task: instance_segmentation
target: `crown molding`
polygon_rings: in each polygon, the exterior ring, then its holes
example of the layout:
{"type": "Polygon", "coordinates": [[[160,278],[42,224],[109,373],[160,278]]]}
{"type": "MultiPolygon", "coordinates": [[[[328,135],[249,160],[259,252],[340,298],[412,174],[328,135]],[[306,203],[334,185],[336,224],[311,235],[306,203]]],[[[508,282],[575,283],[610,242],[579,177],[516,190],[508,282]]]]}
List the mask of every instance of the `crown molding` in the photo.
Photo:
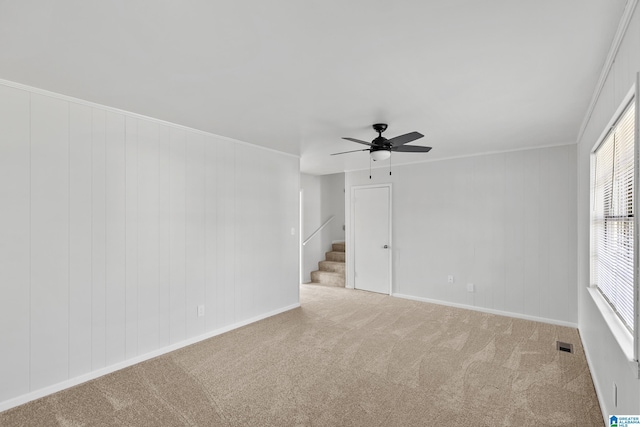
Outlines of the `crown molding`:
{"type": "Polygon", "coordinates": [[[583,136],[587,126],[591,118],[604,86],[609,75],[622,42],[624,38],[629,25],[638,2],[638,0],[627,0],[622,16],[619,22],[618,27],[613,39],[606,59],[600,74],[600,76],[581,126],[576,141],[579,143],[583,136]]]}

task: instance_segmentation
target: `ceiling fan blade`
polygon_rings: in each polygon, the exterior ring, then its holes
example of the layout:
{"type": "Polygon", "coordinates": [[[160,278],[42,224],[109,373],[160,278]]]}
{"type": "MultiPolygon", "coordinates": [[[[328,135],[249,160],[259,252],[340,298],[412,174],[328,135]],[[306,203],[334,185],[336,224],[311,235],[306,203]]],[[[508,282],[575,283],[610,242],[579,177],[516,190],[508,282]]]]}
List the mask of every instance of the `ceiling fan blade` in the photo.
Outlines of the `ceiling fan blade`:
{"type": "Polygon", "coordinates": [[[333,157],[333,155],[337,155],[349,153],[365,151],[371,151],[368,149],[363,149],[359,150],[355,150],[343,152],[335,153],[331,154],[333,157]]]}
{"type": "Polygon", "coordinates": [[[400,146],[418,139],[424,137],[422,136],[425,136],[418,132],[413,132],[395,137],[388,140],[388,143],[391,143],[392,146],[400,146]]]}
{"type": "Polygon", "coordinates": [[[370,146],[372,146],[373,145],[369,142],[367,142],[360,140],[357,139],[346,137],[341,138],[343,139],[358,143],[370,146]]]}
{"type": "Polygon", "coordinates": [[[404,145],[400,146],[395,146],[391,148],[391,151],[400,152],[429,152],[432,148],[433,147],[415,146],[411,146],[404,145]]]}

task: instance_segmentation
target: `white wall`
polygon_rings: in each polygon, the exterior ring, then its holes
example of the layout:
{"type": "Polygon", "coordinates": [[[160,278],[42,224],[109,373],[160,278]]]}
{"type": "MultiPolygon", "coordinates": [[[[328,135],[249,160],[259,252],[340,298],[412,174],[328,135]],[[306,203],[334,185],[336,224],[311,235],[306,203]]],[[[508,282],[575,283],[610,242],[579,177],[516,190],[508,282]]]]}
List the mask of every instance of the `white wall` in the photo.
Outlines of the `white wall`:
{"type": "MultiPolygon", "coordinates": [[[[323,222],[321,207],[321,177],[305,174],[301,174],[300,180],[301,184],[303,205],[302,210],[302,230],[301,234],[304,242],[323,222]]],[[[310,272],[318,269],[318,263],[321,260],[320,255],[323,251],[322,241],[319,235],[302,247],[302,282],[306,283],[310,282],[310,272]]]]}
{"type": "Polygon", "coordinates": [[[304,246],[302,255],[303,267],[303,282],[310,282],[310,272],[318,269],[318,262],[325,259],[325,252],[330,250],[332,241],[344,241],[345,235],[343,228],[345,217],[344,185],[345,173],[319,176],[301,174],[301,187],[303,191],[303,239],[307,238],[326,221],[333,216],[336,216],[324,229],[304,246]]]}
{"type": "Polygon", "coordinates": [[[321,205],[322,215],[326,217],[335,216],[334,220],[331,221],[323,231],[322,236],[324,247],[331,251],[331,244],[336,241],[345,241],[345,173],[338,173],[336,174],[325,175],[321,177],[321,205]]]}
{"type": "MultiPolygon", "coordinates": [[[[350,172],[346,175],[348,204],[352,186],[383,182],[393,182],[393,294],[519,315],[525,317],[575,325],[577,321],[577,300],[575,283],[576,249],[575,223],[576,145],[477,156],[394,167],[391,178],[386,169],[373,169],[373,179],[369,181],[369,171],[350,172]],[[467,283],[473,283],[476,289],[474,293],[467,292],[467,283]],[[446,283],[449,274],[454,275],[455,284],[446,283]]],[[[353,285],[352,254],[348,244],[348,284],[353,285]]]]}
{"type": "Polygon", "coordinates": [[[588,358],[593,378],[604,415],[621,414],[640,414],[640,383],[620,347],[587,290],[589,283],[590,231],[589,218],[590,214],[589,199],[590,177],[590,152],[624,98],[634,83],[636,74],[640,69],[640,10],[636,9],[627,29],[610,71],[607,77],[592,114],[588,117],[588,121],[578,145],[578,207],[577,211],[578,225],[578,280],[579,328],[588,358]],[[618,407],[613,406],[613,383],[618,387],[618,407]]]}
{"type": "Polygon", "coordinates": [[[299,158],[173,125],[17,85],[0,84],[0,407],[19,401],[19,395],[36,396],[38,390],[91,374],[215,331],[298,304],[298,219],[299,158]],[[205,317],[197,317],[197,305],[205,305],[205,317]]]}

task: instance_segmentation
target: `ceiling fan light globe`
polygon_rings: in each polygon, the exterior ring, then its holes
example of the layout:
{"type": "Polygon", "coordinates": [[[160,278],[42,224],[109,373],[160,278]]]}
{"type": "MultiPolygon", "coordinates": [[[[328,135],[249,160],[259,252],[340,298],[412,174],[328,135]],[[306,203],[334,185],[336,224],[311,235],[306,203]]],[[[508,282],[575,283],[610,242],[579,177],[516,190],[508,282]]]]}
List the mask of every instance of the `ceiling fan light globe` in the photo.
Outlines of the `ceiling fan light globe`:
{"type": "Polygon", "coordinates": [[[378,150],[376,151],[372,151],[370,155],[371,155],[371,159],[374,161],[379,161],[388,159],[391,155],[390,151],[386,150],[378,150]]]}

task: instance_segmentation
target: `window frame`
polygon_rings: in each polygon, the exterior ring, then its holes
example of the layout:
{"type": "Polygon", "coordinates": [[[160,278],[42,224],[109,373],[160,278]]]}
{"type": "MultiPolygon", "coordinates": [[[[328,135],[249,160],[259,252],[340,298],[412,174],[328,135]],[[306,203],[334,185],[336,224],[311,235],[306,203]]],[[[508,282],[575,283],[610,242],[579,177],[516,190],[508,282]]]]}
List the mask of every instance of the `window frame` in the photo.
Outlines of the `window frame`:
{"type": "MultiPolygon", "coordinates": [[[[638,199],[640,198],[639,155],[640,150],[639,143],[639,132],[640,72],[636,76],[636,82],[625,96],[600,136],[590,151],[589,206],[589,228],[590,232],[589,285],[588,290],[602,314],[604,319],[619,343],[626,356],[630,361],[637,362],[640,351],[640,343],[639,334],[640,322],[639,318],[640,312],[639,295],[640,245],[639,230],[640,222],[637,210],[640,206],[638,199]],[[635,106],[634,135],[634,177],[633,181],[634,189],[633,209],[634,217],[634,230],[633,237],[634,241],[633,290],[634,305],[633,326],[633,333],[629,330],[611,304],[603,295],[592,279],[594,230],[592,223],[594,218],[592,214],[594,199],[594,193],[595,153],[604,142],[618,123],[632,102],[635,106]]],[[[640,370],[636,376],[640,379],[640,370]]]]}
{"type": "Polygon", "coordinates": [[[594,202],[591,208],[592,265],[591,274],[591,285],[598,289],[627,328],[632,334],[635,329],[635,252],[635,192],[635,103],[633,99],[624,105],[613,125],[608,130],[604,139],[592,153],[592,164],[591,189],[594,202]]]}

